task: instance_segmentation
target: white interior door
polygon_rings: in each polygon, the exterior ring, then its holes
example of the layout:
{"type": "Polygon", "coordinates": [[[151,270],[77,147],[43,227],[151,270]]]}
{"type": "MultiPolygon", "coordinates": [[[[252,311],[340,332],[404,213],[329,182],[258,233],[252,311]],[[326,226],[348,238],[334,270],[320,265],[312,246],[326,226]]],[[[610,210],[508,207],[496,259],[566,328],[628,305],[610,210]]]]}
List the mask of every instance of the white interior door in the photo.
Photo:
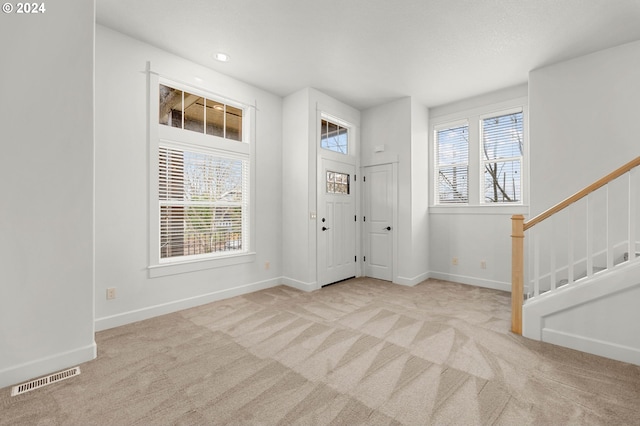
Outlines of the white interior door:
{"type": "Polygon", "coordinates": [[[365,197],[364,217],[365,251],[364,271],[366,276],[389,281],[393,281],[393,237],[394,191],[393,168],[392,164],[365,167],[365,180],[363,184],[365,197]]]}
{"type": "Polygon", "coordinates": [[[318,279],[321,286],[356,276],[356,247],[355,243],[356,233],[354,165],[339,162],[323,158],[322,163],[321,183],[319,187],[318,214],[317,218],[318,230],[318,279]]]}

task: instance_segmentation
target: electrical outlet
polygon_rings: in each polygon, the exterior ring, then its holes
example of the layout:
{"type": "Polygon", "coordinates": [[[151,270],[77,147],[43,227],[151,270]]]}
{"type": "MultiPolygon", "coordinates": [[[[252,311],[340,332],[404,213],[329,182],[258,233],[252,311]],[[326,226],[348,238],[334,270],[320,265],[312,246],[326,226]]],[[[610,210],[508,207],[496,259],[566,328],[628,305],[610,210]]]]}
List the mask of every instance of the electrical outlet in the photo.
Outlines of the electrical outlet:
{"type": "Polygon", "coordinates": [[[481,269],[486,269],[486,262],[485,260],[481,260],[480,265],[481,269]]]}
{"type": "Polygon", "coordinates": [[[270,268],[270,263],[268,260],[266,263],[265,261],[264,268],[265,270],[269,270],[270,268]]]}
{"type": "Polygon", "coordinates": [[[112,288],[107,288],[106,295],[107,300],[111,300],[116,298],[116,288],[112,288]]]}
{"type": "Polygon", "coordinates": [[[458,259],[457,257],[453,257],[452,260],[452,264],[453,266],[457,266],[458,264],[458,259]]]}

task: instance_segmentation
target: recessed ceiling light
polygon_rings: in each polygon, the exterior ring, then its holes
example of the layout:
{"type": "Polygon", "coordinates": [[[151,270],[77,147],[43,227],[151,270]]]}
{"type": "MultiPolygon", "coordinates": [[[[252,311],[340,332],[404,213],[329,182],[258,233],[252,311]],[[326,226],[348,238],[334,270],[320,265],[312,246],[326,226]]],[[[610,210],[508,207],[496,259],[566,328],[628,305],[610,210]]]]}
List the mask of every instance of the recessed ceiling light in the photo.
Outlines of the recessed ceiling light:
{"type": "Polygon", "coordinates": [[[230,60],[230,56],[227,54],[220,52],[219,52],[214,55],[214,57],[215,59],[221,62],[227,62],[230,60]]]}

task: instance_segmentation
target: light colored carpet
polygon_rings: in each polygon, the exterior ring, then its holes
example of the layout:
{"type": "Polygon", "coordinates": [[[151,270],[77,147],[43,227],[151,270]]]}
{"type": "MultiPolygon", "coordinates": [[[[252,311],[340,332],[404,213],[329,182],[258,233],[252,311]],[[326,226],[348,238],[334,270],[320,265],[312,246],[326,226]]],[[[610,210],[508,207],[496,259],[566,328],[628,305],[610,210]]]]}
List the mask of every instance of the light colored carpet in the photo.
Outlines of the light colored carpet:
{"type": "Polygon", "coordinates": [[[431,279],[411,288],[361,277],[308,294],[282,286],[97,333],[98,359],[82,365],[82,375],[12,398],[6,388],[0,396],[0,424],[83,424],[297,424],[301,425],[490,424],[520,425],[527,424],[640,424],[640,367],[533,341],[508,333],[510,294],[431,279]]]}

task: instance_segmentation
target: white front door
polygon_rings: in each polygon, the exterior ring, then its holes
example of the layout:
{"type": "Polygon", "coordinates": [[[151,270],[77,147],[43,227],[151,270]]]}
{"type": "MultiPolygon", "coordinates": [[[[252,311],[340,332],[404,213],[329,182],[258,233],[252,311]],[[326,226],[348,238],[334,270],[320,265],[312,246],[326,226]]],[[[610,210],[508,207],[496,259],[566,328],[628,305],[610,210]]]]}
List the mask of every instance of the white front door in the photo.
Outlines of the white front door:
{"type": "Polygon", "coordinates": [[[319,193],[317,222],[318,228],[318,279],[321,286],[356,276],[356,249],[355,242],[356,234],[354,165],[323,159],[322,164],[321,183],[318,188],[319,193]]]}
{"type": "Polygon", "coordinates": [[[364,272],[366,276],[389,281],[393,281],[393,220],[395,191],[394,191],[393,168],[392,164],[365,167],[364,185],[365,197],[364,217],[365,251],[364,272]]]}

